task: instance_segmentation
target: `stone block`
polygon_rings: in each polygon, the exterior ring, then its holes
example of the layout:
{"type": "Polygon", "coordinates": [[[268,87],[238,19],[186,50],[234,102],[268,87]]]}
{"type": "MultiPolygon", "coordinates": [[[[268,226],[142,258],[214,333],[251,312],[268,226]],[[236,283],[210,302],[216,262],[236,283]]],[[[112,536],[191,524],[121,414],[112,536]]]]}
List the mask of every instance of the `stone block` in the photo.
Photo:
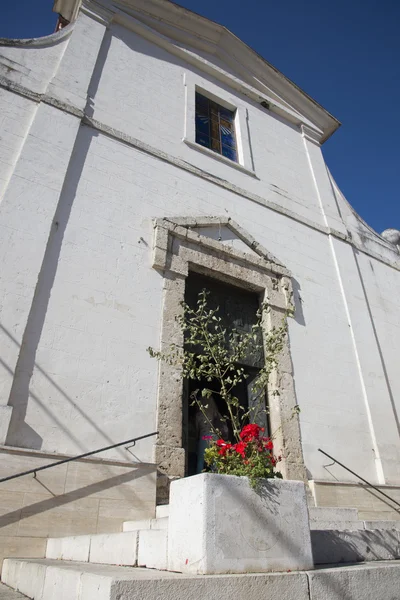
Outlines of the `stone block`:
{"type": "Polygon", "coordinates": [[[23,505],[23,500],[24,494],[15,492],[7,491],[0,489],[0,536],[8,536],[17,534],[19,526],[19,522],[21,514],[21,510],[23,505]]]}
{"type": "MultiPolygon", "coordinates": [[[[123,521],[155,517],[156,486],[156,469],[152,464],[140,465],[109,460],[96,460],[92,459],[63,465],[37,473],[37,479],[30,475],[6,482],[2,486],[0,492],[0,536],[12,537],[41,538],[113,532],[121,531],[123,521]]],[[[4,477],[52,462],[64,456],[37,451],[0,447],[0,474],[4,477]]],[[[0,549],[0,557],[7,556],[0,549]]],[[[3,546],[8,547],[8,542],[3,542],[3,546]]]]}
{"type": "Polygon", "coordinates": [[[137,467],[137,465],[113,465],[109,463],[92,463],[88,461],[76,461],[68,464],[68,469],[65,484],[65,492],[70,493],[76,491],[80,492],[81,488],[88,488],[91,498],[106,498],[120,500],[126,500],[138,491],[142,491],[144,482],[150,486],[155,485],[154,467],[137,467]]]}
{"type": "Polygon", "coordinates": [[[81,573],[79,570],[69,569],[63,569],[56,566],[46,568],[42,595],[38,597],[41,600],[63,600],[78,600],[80,595],[80,585],[81,573]]]}
{"type": "Polygon", "coordinates": [[[162,518],[157,518],[152,520],[150,528],[152,529],[161,530],[167,530],[169,525],[169,517],[164,517],[162,518]]]}
{"type": "Polygon", "coordinates": [[[163,572],[145,569],[86,564],[16,559],[8,561],[4,571],[4,582],[17,589],[25,586],[28,594],[36,600],[60,599],[67,600],[106,600],[142,598],[149,600],[171,599],[178,600],[192,600],[197,598],[227,600],[234,598],[245,598],[251,600],[327,600],[397,600],[399,583],[400,565],[392,563],[359,565],[322,569],[305,573],[286,573],[246,574],[229,576],[185,576],[177,573],[163,572]],[[45,575],[46,579],[45,592],[52,589],[54,596],[41,596],[45,575]],[[80,582],[78,589],[73,586],[78,578],[80,582]],[[55,589],[58,583],[60,590],[55,589]]]}
{"type": "Polygon", "coordinates": [[[123,522],[128,521],[149,519],[154,516],[155,504],[155,487],[153,488],[154,496],[147,498],[136,495],[131,499],[122,500],[106,499],[100,499],[99,504],[99,514],[97,526],[97,533],[112,533],[122,531],[122,526],[123,522]]]}
{"type": "Polygon", "coordinates": [[[164,530],[144,530],[139,532],[138,563],[138,567],[143,566],[160,570],[167,570],[167,548],[168,532],[164,530]]]}
{"type": "Polygon", "coordinates": [[[400,531],[400,522],[399,520],[395,521],[381,520],[383,521],[375,520],[377,521],[364,521],[364,528],[367,530],[372,530],[379,529],[377,530],[395,529],[399,529],[400,531]]]}
{"type": "Polygon", "coordinates": [[[81,577],[81,587],[79,600],[89,600],[93,599],[100,600],[114,600],[115,597],[111,595],[112,577],[103,576],[99,573],[90,573],[83,571],[81,577]]]}
{"type": "Polygon", "coordinates": [[[90,549],[89,562],[94,563],[121,565],[128,565],[132,566],[136,565],[137,559],[137,531],[118,533],[111,534],[97,535],[91,536],[91,544],[90,549]]]}
{"type": "Polygon", "coordinates": [[[400,530],[361,530],[359,531],[312,531],[311,536],[314,561],[315,564],[328,564],[353,563],[367,561],[396,560],[400,558],[400,530]]]}
{"type": "MultiPolygon", "coordinates": [[[[74,600],[106,600],[142,598],[149,600],[171,599],[178,600],[185,600],[201,598],[207,599],[232,600],[232,598],[246,598],[246,600],[275,600],[279,599],[290,600],[309,600],[307,573],[261,574],[247,574],[231,576],[200,577],[186,576],[177,573],[161,572],[149,569],[134,569],[90,564],[68,563],[57,563],[47,560],[34,563],[46,572],[46,584],[49,577],[53,585],[54,595],[51,599],[74,600]],[[74,583],[78,576],[80,579],[79,595],[74,595],[74,583]],[[66,590],[61,592],[64,583],[64,575],[69,573],[74,574],[66,580],[66,590]],[[56,593],[54,583],[60,585],[60,593],[56,593]]],[[[27,567],[27,560],[17,566],[23,569],[27,567]]],[[[35,600],[42,600],[42,596],[35,596],[35,600]]]]}
{"type": "Polygon", "coordinates": [[[365,521],[386,521],[399,520],[400,514],[394,509],[392,510],[359,510],[359,518],[365,521]]]}
{"type": "Polygon", "coordinates": [[[308,574],[311,598],[317,600],[396,600],[399,596],[399,586],[400,576],[399,565],[389,564],[379,564],[379,566],[367,565],[354,566],[343,568],[326,569],[318,570],[308,574]]]}
{"type": "Polygon", "coordinates": [[[39,537],[2,536],[0,539],[0,567],[3,560],[9,557],[44,557],[46,549],[46,539],[39,537]]]}
{"type": "Polygon", "coordinates": [[[62,538],[49,538],[47,541],[46,554],[46,558],[61,560],[68,560],[84,562],[88,562],[91,540],[91,535],[84,535],[82,536],[70,536],[62,538]]]}
{"type": "Polygon", "coordinates": [[[123,524],[123,530],[124,532],[131,531],[135,531],[149,529],[151,528],[151,519],[144,519],[146,520],[125,521],[123,524]]]}
{"type": "MultiPolygon", "coordinates": [[[[32,474],[21,477],[2,483],[1,491],[41,494],[44,490],[44,486],[48,489],[50,494],[58,495],[63,494],[65,485],[65,478],[67,470],[67,465],[65,464],[50,469],[38,472],[36,479],[32,474]]],[[[44,466],[62,458],[62,456],[52,456],[48,453],[40,452],[9,449],[6,447],[0,447],[0,478],[6,477],[38,467],[44,466]]]]}
{"type": "MultiPolygon", "coordinates": [[[[335,482],[331,482],[311,481],[310,484],[318,509],[324,507],[328,508],[333,507],[343,508],[354,507],[358,508],[358,519],[367,521],[378,520],[395,520],[400,519],[400,515],[381,494],[365,485],[335,482]]],[[[380,486],[380,489],[395,499],[399,500],[399,488],[391,486],[380,486]]]]}
{"type": "Polygon", "coordinates": [[[62,555],[63,539],[66,538],[58,538],[47,538],[45,557],[49,559],[60,560],[62,555]]]}
{"type": "Polygon", "coordinates": [[[172,482],[171,487],[168,546],[168,570],[197,574],[236,573],[294,570],[313,568],[308,514],[305,487],[302,482],[279,480],[263,480],[256,492],[251,488],[247,478],[206,473],[172,482]]]}
{"type": "Polygon", "coordinates": [[[24,505],[21,511],[21,518],[18,535],[23,536],[39,536],[44,537],[96,533],[99,501],[90,497],[79,497],[75,499],[64,496],[53,496],[49,494],[24,494],[24,505]]]}
{"type": "Polygon", "coordinates": [[[325,531],[327,530],[344,531],[363,530],[365,529],[363,521],[316,521],[310,520],[310,529],[314,531],[317,530],[321,530],[325,531]]]}
{"type": "Polygon", "coordinates": [[[161,445],[155,445],[153,448],[154,460],[161,471],[167,473],[170,477],[176,476],[180,477],[184,475],[185,469],[185,452],[183,448],[173,447],[161,445]]]}
{"type": "Polygon", "coordinates": [[[309,507],[310,527],[311,530],[338,530],[342,531],[349,530],[359,530],[364,529],[363,521],[358,519],[358,514],[356,509],[350,508],[324,507],[309,507]]]}
{"type": "Polygon", "coordinates": [[[42,599],[43,590],[46,572],[46,567],[39,563],[21,560],[5,559],[1,574],[2,581],[14,589],[35,599],[42,599]]]}
{"type": "Polygon", "coordinates": [[[357,509],[353,508],[324,507],[309,507],[309,514],[310,520],[317,521],[315,520],[336,522],[343,521],[347,522],[352,521],[357,521],[358,519],[357,509]]]}
{"type": "Polygon", "coordinates": [[[166,505],[160,505],[156,507],[156,518],[161,518],[168,517],[169,515],[169,504],[164,504],[166,505]]]}
{"type": "Polygon", "coordinates": [[[135,531],[152,529],[157,530],[168,529],[168,524],[169,520],[167,516],[163,518],[159,518],[146,520],[134,521],[127,521],[123,523],[123,531],[135,531]]]}

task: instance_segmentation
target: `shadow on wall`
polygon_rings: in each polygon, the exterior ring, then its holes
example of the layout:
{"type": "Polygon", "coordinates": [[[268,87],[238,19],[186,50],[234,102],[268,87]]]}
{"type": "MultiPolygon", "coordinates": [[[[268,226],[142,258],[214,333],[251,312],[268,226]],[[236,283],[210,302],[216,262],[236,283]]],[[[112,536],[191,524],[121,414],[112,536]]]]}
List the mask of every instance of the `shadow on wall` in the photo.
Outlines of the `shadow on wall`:
{"type": "MultiPolygon", "coordinates": [[[[123,485],[128,484],[139,478],[148,476],[155,469],[152,467],[143,469],[142,467],[138,469],[133,469],[123,474],[119,474],[73,490],[59,495],[55,495],[49,490],[51,497],[43,498],[39,501],[19,508],[11,512],[0,515],[0,529],[7,527],[16,523],[20,523],[20,529],[23,528],[23,523],[24,519],[29,519],[40,514],[54,509],[58,509],[72,502],[75,503],[91,496],[103,498],[107,501],[107,491],[118,487],[120,492],[123,490],[123,485]]],[[[139,510],[143,506],[143,502],[130,486],[126,493],[126,500],[132,508],[139,510]]],[[[75,515],[71,514],[65,518],[68,518],[69,522],[73,523],[75,515]]],[[[123,513],[124,507],[123,505],[118,509],[118,513],[123,513]]],[[[76,514],[77,522],[80,518],[80,514],[76,514]]],[[[42,527],[46,529],[46,523],[42,527]]],[[[42,486],[48,488],[42,484],[37,480],[42,486]]]]}
{"type": "MultiPolygon", "coordinates": [[[[65,433],[82,451],[86,451],[87,447],[82,443],[82,439],[75,436],[73,432],[69,429],[61,422],[53,411],[34,393],[29,388],[30,380],[33,373],[33,368],[37,369],[50,383],[55,389],[67,402],[71,404],[78,413],[107,441],[111,444],[115,441],[105,434],[96,424],[76,403],[33,359],[32,371],[24,380],[26,395],[21,396],[21,405],[11,403],[11,393],[9,405],[13,406],[13,413],[7,438],[6,445],[41,450],[42,438],[24,421],[28,403],[30,397],[46,413],[59,429],[65,433]],[[11,430],[11,425],[13,418],[16,430],[16,435],[13,439],[10,434],[11,430]]],[[[0,329],[18,346],[17,340],[0,323],[0,329]]],[[[0,358],[0,363],[9,374],[14,377],[12,369],[0,358]]],[[[18,375],[16,370],[15,378],[18,375]]],[[[121,455],[125,459],[126,455],[121,455]]]]}
{"type": "Polygon", "coordinates": [[[398,433],[400,437],[400,422],[395,399],[393,393],[388,372],[387,369],[380,341],[370,303],[364,281],[358,259],[359,251],[353,248],[353,253],[361,286],[363,290],[364,298],[367,308],[376,343],[387,388],[393,412],[393,414],[396,424],[398,433]]]}
{"type": "Polygon", "coordinates": [[[303,300],[301,294],[301,289],[300,285],[298,281],[292,277],[293,296],[294,306],[295,308],[294,319],[299,325],[304,326],[306,325],[303,310],[303,300]]]}
{"type": "MultiPolygon", "coordinates": [[[[23,336],[8,403],[13,409],[10,423],[6,440],[6,445],[24,446],[39,450],[42,446],[42,439],[25,421],[30,390],[30,384],[35,365],[63,396],[70,403],[75,404],[35,362],[37,350],[44,324],[51,292],[54,283],[64,235],[92,138],[95,133],[85,126],[81,126],[76,138],[50,232],[25,330],[23,336]]],[[[50,414],[49,408],[36,396],[32,394],[32,397],[60,428],[65,429],[54,414],[50,414]]],[[[78,446],[83,449],[81,442],[68,430],[70,436],[78,446]]],[[[3,327],[5,334],[17,344],[17,340],[3,327]]],[[[88,417],[84,415],[94,428],[104,435],[88,417]]],[[[3,366],[10,372],[8,365],[3,366]]]]}
{"type": "MultiPolygon", "coordinates": [[[[83,440],[79,438],[58,419],[56,414],[35,394],[30,391],[30,384],[34,369],[38,370],[76,411],[110,444],[114,442],[74,401],[35,361],[38,347],[44,324],[49,301],[57,270],[63,239],[80,179],[92,138],[98,134],[83,124],[78,133],[57,207],[39,275],[34,296],[23,336],[15,372],[0,358],[0,362],[13,378],[13,382],[8,403],[13,409],[6,441],[7,445],[41,449],[43,440],[25,421],[29,397],[33,399],[55,424],[62,431],[83,451],[87,450],[83,440]]],[[[18,346],[18,342],[14,337],[1,323],[0,328],[18,346]]]]}

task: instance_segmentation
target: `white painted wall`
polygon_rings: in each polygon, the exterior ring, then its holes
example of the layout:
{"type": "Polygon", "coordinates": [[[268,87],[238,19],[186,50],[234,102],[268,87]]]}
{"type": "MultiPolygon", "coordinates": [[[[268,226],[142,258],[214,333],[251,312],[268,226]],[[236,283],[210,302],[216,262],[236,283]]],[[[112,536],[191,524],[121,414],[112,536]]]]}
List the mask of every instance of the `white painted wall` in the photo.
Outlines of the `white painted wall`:
{"type": "Polygon", "coordinates": [[[176,157],[182,158],[202,169],[291,210],[305,217],[322,224],[323,220],[309,168],[302,137],[299,131],[246,98],[223,86],[216,80],[134,33],[116,24],[107,35],[107,61],[98,69],[99,78],[93,117],[105,122],[111,126],[176,157]],[[248,124],[256,178],[245,176],[239,171],[182,143],[184,132],[185,94],[185,80],[190,94],[194,94],[194,84],[236,105],[244,106],[248,112],[248,124]]]}
{"type": "Polygon", "coordinates": [[[26,134],[34,117],[36,110],[36,105],[24,97],[12,94],[0,88],[0,126],[1,130],[0,143],[0,193],[3,193],[12,174],[25,139],[26,134]]]}
{"type": "MultiPolygon", "coordinates": [[[[327,462],[316,450],[321,447],[370,480],[400,484],[400,438],[393,412],[400,385],[396,359],[399,349],[397,297],[400,290],[400,278],[395,250],[372,233],[363,247],[362,226],[350,210],[329,177],[320,148],[292,125],[194,67],[118,24],[109,27],[82,14],[46,90],[62,102],[86,111],[87,115],[153,148],[150,153],[102,133],[63,111],[2,90],[3,106],[7,107],[5,132],[15,122],[11,143],[5,141],[3,181],[8,182],[0,207],[2,235],[2,323],[16,341],[7,338],[2,348],[5,367],[1,392],[3,406],[9,401],[15,407],[6,443],[71,453],[152,431],[156,425],[156,394],[158,366],[145,349],[159,344],[163,277],[151,268],[152,218],[166,216],[229,215],[291,270],[294,279],[297,313],[289,328],[306,466],[314,479],[332,479],[323,466],[327,462]],[[185,120],[185,82],[187,91],[196,84],[244,109],[248,114],[248,133],[256,178],[183,143],[185,120]],[[350,230],[360,246],[357,251],[339,236],[350,230]],[[364,252],[377,254],[384,247],[385,263],[364,252]],[[79,63],[79,47],[88,59],[79,63]],[[329,237],[327,227],[339,233],[329,237]],[[221,181],[210,182],[210,173],[221,181]],[[295,219],[283,213],[291,210],[295,219]]],[[[151,460],[152,439],[137,446],[140,459],[151,460]]],[[[349,478],[337,466],[334,474],[343,481],[349,478]]]]}
{"type": "Polygon", "coordinates": [[[0,77],[6,78],[8,82],[28,88],[31,92],[38,93],[44,93],[49,82],[56,72],[63,54],[68,43],[72,26],[64,30],[54,34],[41,38],[25,40],[18,40],[15,44],[8,46],[2,46],[0,49],[0,77]]]}

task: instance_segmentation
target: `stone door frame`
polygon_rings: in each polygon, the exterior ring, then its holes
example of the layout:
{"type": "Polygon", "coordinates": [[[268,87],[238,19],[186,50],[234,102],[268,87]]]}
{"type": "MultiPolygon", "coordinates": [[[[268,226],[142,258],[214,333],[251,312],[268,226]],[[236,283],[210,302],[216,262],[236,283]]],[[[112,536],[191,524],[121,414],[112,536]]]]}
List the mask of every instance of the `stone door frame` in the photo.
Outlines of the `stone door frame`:
{"type": "MultiPolygon", "coordinates": [[[[160,349],[166,351],[172,343],[183,348],[183,336],[175,317],[183,313],[181,304],[184,299],[186,278],[190,272],[196,272],[259,293],[263,302],[268,302],[271,308],[265,323],[266,330],[280,325],[292,298],[291,274],[281,263],[234,221],[225,217],[201,217],[196,218],[178,217],[154,220],[153,256],[152,267],[162,272],[164,278],[162,323],[160,349]],[[197,233],[195,227],[227,227],[249,248],[249,252],[243,252],[213,239],[197,233]]],[[[268,391],[269,405],[269,417],[277,453],[283,454],[280,469],[285,479],[307,480],[303,457],[298,416],[295,412],[296,400],[288,336],[286,336],[285,346],[279,357],[277,370],[272,374],[268,391]]],[[[159,367],[157,409],[157,423],[158,437],[153,449],[153,457],[160,471],[170,478],[184,477],[185,473],[185,450],[182,446],[182,429],[183,383],[179,367],[160,362],[159,367]]]]}

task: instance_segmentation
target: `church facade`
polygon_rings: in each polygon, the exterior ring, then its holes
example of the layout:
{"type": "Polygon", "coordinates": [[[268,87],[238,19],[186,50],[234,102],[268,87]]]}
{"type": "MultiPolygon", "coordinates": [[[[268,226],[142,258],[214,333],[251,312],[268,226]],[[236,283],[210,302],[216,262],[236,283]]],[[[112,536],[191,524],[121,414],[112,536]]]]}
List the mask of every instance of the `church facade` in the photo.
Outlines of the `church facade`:
{"type": "MultiPolygon", "coordinates": [[[[139,475],[132,486],[145,514],[155,503],[155,467],[166,478],[184,477],[188,470],[187,391],[178,370],[153,360],[146,349],[184,343],[175,318],[197,277],[225,287],[225,296],[245,293],[272,306],[270,327],[279,322],[291,301],[295,308],[279,370],[269,393],[270,427],[282,456],[283,477],[308,481],[316,505],[357,507],[365,518],[397,518],[395,507],[376,498],[351,473],[318,451],[323,450],[360,476],[400,500],[400,380],[398,361],[400,349],[400,240],[397,230],[379,236],[359,217],[344,198],[325,164],[321,146],[337,129],[340,122],[227,29],[166,0],[76,1],[56,0],[64,27],[49,37],[31,40],[2,40],[0,51],[0,183],[1,297],[0,436],[3,477],[64,455],[72,456],[154,432],[159,434],[136,443],[134,450],[116,449],[99,456],[93,468],[125,469],[134,461],[139,475]]],[[[48,497],[43,489],[22,490],[9,481],[4,502],[19,501],[22,513],[48,497]]],[[[70,501],[94,499],[88,510],[103,511],[103,526],[107,521],[105,500],[128,507],[127,498],[100,495],[99,489],[70,501]]],[[[79,475],[66,471],[56,494],[79,490],[79,475]]],[[[86,533],[85,526],[69,520],[64,532],[86,533]]],[[[32,536],[20,518],[18,531],[7,534],[32,536]]]]}

